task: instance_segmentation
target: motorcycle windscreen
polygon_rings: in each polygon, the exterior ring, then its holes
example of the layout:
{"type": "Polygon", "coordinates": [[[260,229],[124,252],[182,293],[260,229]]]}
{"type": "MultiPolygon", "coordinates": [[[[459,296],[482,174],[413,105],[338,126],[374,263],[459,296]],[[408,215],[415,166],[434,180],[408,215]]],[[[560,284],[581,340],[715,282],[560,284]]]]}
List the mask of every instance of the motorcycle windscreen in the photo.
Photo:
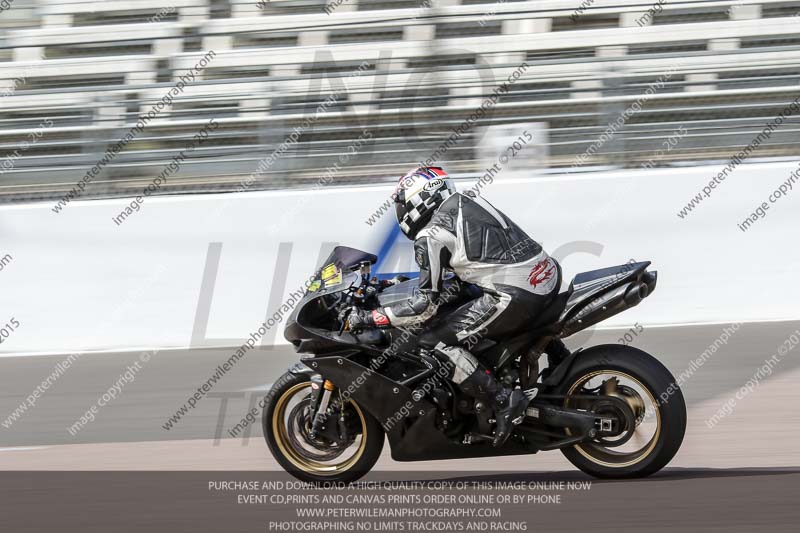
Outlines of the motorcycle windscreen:
{"type": "Polygon", "coordinates": [[[357,270],[361,263],[366,262],[374,263],[377,259],[374,255],[355,249],[341,246],[335,248],[307,282],[306,290],[299,302],[294,307],[286,322],[284,330],[284,337],[298,347],[298,342],[309,337],[307,327],[298,323],[298,317],[303,313],[322,316],[328,314],[332,303],[331,298],[354,284],[359,284],[361,273],[357,270]]]}
{"type": "Polygon", "coordinates": [[[357,249],[344,246],[337,246],[322,264],[318,266],[311,283],[308,288],[308,292],[316,292],[322,289],[330,289],[342,284],[350,272],[358,268],[361,263],[367,262],[374,265],[377,261],[377,256],[357,249]]]}

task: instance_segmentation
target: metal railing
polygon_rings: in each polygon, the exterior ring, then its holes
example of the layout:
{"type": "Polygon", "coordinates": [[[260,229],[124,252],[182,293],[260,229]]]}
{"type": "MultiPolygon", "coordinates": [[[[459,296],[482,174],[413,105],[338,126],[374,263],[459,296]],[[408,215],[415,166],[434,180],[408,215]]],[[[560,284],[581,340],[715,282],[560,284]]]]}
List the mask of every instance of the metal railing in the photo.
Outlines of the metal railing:
{"type": "MultiPolygon", "coordinates": [[[[213,117],[221,126],[193,152],[160,193],[225,191],[253,189],[309,186],[334,167],[333,185],[391,180],[428,156],[523,63],[527,68],[439,161],[463,177],[482,173],[481,142],[486,126],[540,123],[548,128],[543,173],[694,164],[727,160],[800,94],[800,18],[785,17],[792,3],[764,1],[752,4],[782,16],[693,23],[683,15],[670,27],[668,18],[643,28],[631,26],[631,16],[646,11],[650,3],[595,1],[589,14],[618,17],[621,27],[582,28],[563,23],[581,2],[556,1],[417,6],[408,2],[372,4],[346,3],[327,16],[320,2],[270,2],[265,16],[247,15],[253,3],[184,1],[172,2],[174,11],[151,23],[162,3],[145,1],[126,11],[123,2],[103,2],[114,9],[86,18],[91,2],[19,3],[31,17],[25,30],[19,17],[0,43],[0,55],[17,61],[0,61],[0,202],[60,198],[148,111],[207,50],[215,50],[215,60],[86,187],[86,198],[136,194],[189,144],[201,126],[213,117]],[[366,129],[371,135],[345,164],[337,163],[366,129]],[[262,162],[283,145],[287,148],[266,167],[262,162]]],[[[797,118],[791,115],[756,152],[759,158],[799,158],[797,118]]],[[[674,5],[677,15],[693,9],[727,9],[743,2],[684,2],[674,5]]]]}

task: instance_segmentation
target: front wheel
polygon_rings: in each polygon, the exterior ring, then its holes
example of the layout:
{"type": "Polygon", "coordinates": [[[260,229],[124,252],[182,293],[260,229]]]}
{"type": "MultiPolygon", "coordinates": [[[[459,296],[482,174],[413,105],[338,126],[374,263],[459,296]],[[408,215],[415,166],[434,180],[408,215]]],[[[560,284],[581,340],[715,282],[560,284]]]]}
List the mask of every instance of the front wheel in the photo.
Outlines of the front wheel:
{"type": "Polygon", "coordinates": [[[587,410],[614,417],[615,403],[607,401],[585,401],[592,395],[613,396],[627,402],[631,414],[615,436],[599,438],[561,450],[571,463],[587,474],[600,478],[623,478],[644,477],[656,472],[668,464],[680,447],[685,433],[687,418],[684,398],[671,373],[656,359],[645,352],[629,346],[605,345],[592,348],[578,355],[557,392],[568,395],[564,406],[587,410]],[[571,394],[585,400],[570,399],[571,394]]]}
{"type": "Polygon", "coordinates": [[[265,398],[262,418],[263,432],[268,446],[273,456],[284,469],[298,479],[310,482],[352,482],[366,474],[378,460],[384,444],[384,433],[379,423],[352,400],[342,402],[332,399],[328,418],[332,424],[345,425],[347,436],[342,439],[337,431],[311,437],[309,433],[311,428],[310,400],[311,396],[311,382],[308,375],[287,372],[272,387],[265,398]]]}

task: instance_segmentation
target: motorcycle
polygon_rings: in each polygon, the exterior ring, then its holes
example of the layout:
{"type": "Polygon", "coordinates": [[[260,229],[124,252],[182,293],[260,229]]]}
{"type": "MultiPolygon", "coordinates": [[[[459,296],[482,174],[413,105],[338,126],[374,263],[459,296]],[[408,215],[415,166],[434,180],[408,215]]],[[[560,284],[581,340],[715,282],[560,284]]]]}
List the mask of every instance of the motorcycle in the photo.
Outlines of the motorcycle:
{"type": "MultiPolygon", "coordinates": [[[[682,443],[687,421],[685,400],[672,375],[656,358],[632,346],[611,344],[570,351],[561,340],[638,304],[655,290],[658,272],[648,271],[649,262],[639,262],[578,274],[527,329],[509,338],[493,339],[478,336],[467,340],[469,349],[507,386],[521,388],[530,400],[524,418],[501,448],[491,446],[496,425],[494,411],[484,402],[466,395],[448,377],[448,365],[417,344],[419,330],[412,328],[350,330],[346,317],[348,308],[373,309],[407,299],[417,288],[417,280],[403,279],[391,284],[369,276],[377,256],[339,245],[317,271],[286,323],[285,336],[302,356],[300,361],[274,383],[263,401],[262,426],[267,445],[280,466],[297,478],[309,482],[353,482],[368,472],[378,460],[387,437],[394,461],[419,461],[533,454],[541,451],[560,450],[575,467],[597,478],[628,478],[648,476],[664,467],[674,456],[682,443]]],[[[477,287],[452,279],[446,281],[435,320],[446,320],[447,310],[481,293],[477,287]]]]}

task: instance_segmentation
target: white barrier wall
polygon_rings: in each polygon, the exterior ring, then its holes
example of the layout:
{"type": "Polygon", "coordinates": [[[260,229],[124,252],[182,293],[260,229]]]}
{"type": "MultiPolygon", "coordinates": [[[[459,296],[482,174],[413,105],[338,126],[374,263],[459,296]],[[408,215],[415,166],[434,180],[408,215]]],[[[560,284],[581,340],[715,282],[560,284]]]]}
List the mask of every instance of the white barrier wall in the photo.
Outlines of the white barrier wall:
{"type": "MultiPolygon", "coordinates": [[[[111,220],[132,200],[124,199],[73,202],[59,215],[51,211],[51,202],[0,207],[0,328],[14,319],[18,323],[0,345],[2,354],[150,347],[187,347],[194,342],[209,345],[234,345],[249,336],[314,269],[323,243],[335,242],[377,252],[395,222],[391,211],[374,227],[364,222],[393,191],[387,184],[373,187],[322,189],[318,191],[267,192],[147,198],[139,210],[118,226],[111,220]],[[282,264],[288,267],[285,286],[279,277],[270,303],[273,275],[282,264]],[[209,243],[222,243],[215,276],[214,246],[209,260],[209,243]],[[283,246],[285,261],[277,261],[280,243],[294,243],[283,246]],[[205,297],[200,297],[204,274],[207,281],[205,297]]],[[[636,260],[651,260],[660,274],[658,290],[640,306],[608,320],[604,325],[616,325],[800,319],[800,285],[796,280],[800,259],[797,231],[800,226],[800,191],[792,191],[771,205],[765,217],[743,233],[737,226],[797,169],[796,163],[742,165],[682,220],[677,214],[720,170],[716,167],[696,167],[677,170],[631,171],[518,180],[497,180],[481,189],[486,197],[563,260],[566,285],[575,273],[636,260]]],[[[412,258],[409,245],[394,249],[391,271],[410,271],[412,258]]],[[[283,341],[280,326],[275,336],[267,335],[267,343],[283,341]]]]}

